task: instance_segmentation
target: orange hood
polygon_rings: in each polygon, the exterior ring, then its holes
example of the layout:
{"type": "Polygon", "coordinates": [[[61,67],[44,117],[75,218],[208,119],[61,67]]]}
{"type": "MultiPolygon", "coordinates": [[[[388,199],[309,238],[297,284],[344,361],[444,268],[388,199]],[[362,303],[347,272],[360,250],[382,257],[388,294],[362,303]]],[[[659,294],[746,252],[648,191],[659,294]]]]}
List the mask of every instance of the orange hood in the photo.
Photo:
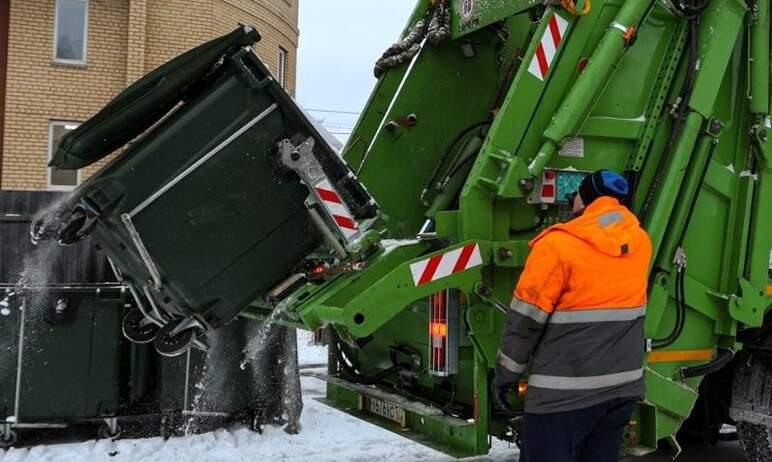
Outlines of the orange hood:
{"type": "Polygon", "coordinates": [[[634,253],[643,246],[643,240],[648,238],[642,229],[637,218],[615,198],[605,196],[597,199],[588,206],[580,216],[566,223],[555,225],[544,231],[530,242],[531,247],[550,232],[564,232],[572,235],[587,243],[606,255],[613,256],[619,256],[634,253]]]}

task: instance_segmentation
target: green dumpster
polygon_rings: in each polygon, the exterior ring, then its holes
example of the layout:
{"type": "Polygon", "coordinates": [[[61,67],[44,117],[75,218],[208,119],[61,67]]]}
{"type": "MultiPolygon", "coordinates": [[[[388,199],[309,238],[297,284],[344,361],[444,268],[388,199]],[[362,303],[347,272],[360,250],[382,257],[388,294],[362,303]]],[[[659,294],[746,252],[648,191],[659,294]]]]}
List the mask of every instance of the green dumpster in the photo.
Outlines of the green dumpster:
{"type": "Polygon", "coordinates": [[[39,287],[0,286],[0,293],[16,293],[3,303],[4,314],[0,316],[0,330],[2,334],[2,375],[0,389],[0,421],[6,441],[12,436],[11,431],[21,429],[63,427],[74,423],[89,421],[101,422],[115,418],[124,402],[124,387],[128,386],[122,366],[122,358],[132,346],[120,336],[120,322],[127,299],[125,287],[112,284],[97,285],[58,285],[39,287]]]}
{"type": "MultiPolygon", "coordinates": [[[[187,355],[171,358],[158,355],[151,346],[131,343],[122,334],[122,320],[137,309],[128,288],[117,282],[110,265],[90,239],[76,246],[61,247],[52,242],[35,246],[30,242],[29,226],[42,211],[53,209],[66,197],[61,192],[0,191],[0,448],[25,442],[29,433],[34,433],[37,439],[57,432],[38,430],[55,428],[64,429],[83,424],[99,424],[99,437],[113,437],[122,431],[139,436],[170,436],[176,430],[184,430],[187,419],[198,418],[187,430],[196,432],[231,422],[258,423],[266,402],[274,403],[273,416],[284,413],[283,380],[287,353],[283,345],[267,341],[260,360],[260,374],[252,373],[254,362],[241,369],[242,352],[260,323],[249,320],[239,320],[208,334],[212,339],[210,353],[190,349],[187,355]],[[200,425],[204,419],[213,425],[200,425]]],[[[77,433],[92,439],[93,433],[77,433]]]]}
{"type": "Polygon", "coordinates": [[[103,146],[100,140],[111,139],[123,131],[122,121],[142,118],[143,123],[130,129],[137,133],[147,125],[159,122],[129,145],[124,153],[78,188],[63,207],[37,223],[33,231],[39,239],[56,238],[61,244],[71,244],[90,234],[105,249],[126,285],[130,286],[142,310],[125,321],[124,332],[137,343],[153,341],[159,352],[171,356],[184,353],[190,345],[204,343],[203,330],[220,327],[235,318],[251,301],[271,298],[271,290],[307,270],[304,258],[327,243],[319,216],[309,204],[309,185],[303,183],[297,172],[281,163],[286,146],[305,146],[329,188],[336,190],[350,223],[375,217],[375,204],[342,160],[326,142],[247,44],[260,39],[253,29],[245,27],[180,56],[155,71],[125,91],[93,119],[66,137],[53,163],[65,167],[81,167],[107,154],[115,145],[103,146]],[[151,83],[164,82],[167,76],[177,87],[159,93],[151,83]],[[160,106],[171,109],[162,114],[154,109],[160,106]],[[179,78],[187,74],[199,76],[194,79],[179,78]]]}
{"type": "Polygon", "coordinates": [[[117,283],[104,256],[89,241],[78,247],[61,248],[52,243],[35,247],[30,241],[29,228],[35,215],[57,203],[65,195],[51,192],[0,191],[0,447],[16,442],[19,429],[62,427],[85,421],[95,422],[112,421],[125,403],[125,389],[130,386],[130,378],[121,367],[122,359],[134,346],[121,337],[121,320],[130,298],[125,287],[117,283]]]}

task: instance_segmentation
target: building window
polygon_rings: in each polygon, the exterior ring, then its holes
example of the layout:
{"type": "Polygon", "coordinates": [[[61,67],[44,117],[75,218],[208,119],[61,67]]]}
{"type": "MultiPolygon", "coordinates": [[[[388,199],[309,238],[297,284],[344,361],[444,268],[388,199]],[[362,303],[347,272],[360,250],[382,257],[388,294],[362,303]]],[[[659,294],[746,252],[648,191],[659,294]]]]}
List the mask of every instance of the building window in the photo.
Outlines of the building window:
{"type": "Polygon", "coordinates": [[[72,64],[86,64],[88,17],[88,0],[56,0],[56,9],[54,31],[54,61],[72,64]]]}
{"type": "Polygon", "coordinates": [[[286,87],[286,73],[287,51],[283,48],[279,47],[278,51],[277,64],[276,78],[279,83],[282,87],[286,87]]]}
{"type": "MultiPolygon", "coordinates": [[[[65,170],[54,167],[49,167],[48,172],[48,190],[70,190],[77,186],[79,179],[79,171],[75,170],[65,170]]],[[[64,136],[78,127],[80,123],[74,122],[52,121],[49,127],[49,148],[48,159],[51,160],[58,149],[61,142],[64,136]]]]}

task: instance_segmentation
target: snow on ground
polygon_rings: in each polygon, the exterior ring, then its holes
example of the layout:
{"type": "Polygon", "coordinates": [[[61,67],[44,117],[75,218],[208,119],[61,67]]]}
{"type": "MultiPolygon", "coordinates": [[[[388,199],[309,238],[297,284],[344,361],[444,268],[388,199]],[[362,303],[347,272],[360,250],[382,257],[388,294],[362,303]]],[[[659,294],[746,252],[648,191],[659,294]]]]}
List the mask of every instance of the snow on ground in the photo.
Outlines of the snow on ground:
{"type": "MultiPolygon", "coordinates": [[[[0,454],[0,462],[242,462],[258,460],[273,461],[299,461],[329,462],[350,461],[375,462],[396,460],[436,462],[453,460],[452,458],[383,429],[340,412],[315,400],[324,395],[324,383],[309,377],[303,377],[303,384],[305,405],[301,421],[302,428],[299,435],[288,435],[280,427],[267,427],[261,436],[244,428],[221,429],[214,432],[164,441],[160,438],[137,440],[93,441],[10,450],[0,454]]],[[[506,444],[498,443],[489,457],[475,459],[482,461],[511,461],[515,459],[515,450],[507,448],[506,444]]]]}
{"type": "MultiPolygon", "coordinates": [[[[346,461],[363,462],[411,461],[442,462],[454,460],[450,457],[371,424],[355,418],[323,404],[315,399],[324,397],[324,383],[311,377],[302,377],[304,408],[301,420],[301,434],[288,436],[280,427],[267,427],[261,435],[244,428],[221,429],[213,432],[165,441],[161,438],[109,441],[90,441],[82,443],[51,445],[9,450],[0,454],[0,462],[204,462],[291,461],[338,462],[346,461]]],[[[299,331],[298,338],[300,364],[320,364],[326,362],[326,348],[311,345],[312,334],[299,331]]],[[[469,460],[499,462],[516,460],[516,449],[508,447],[506,443],[495,441],[490,456],[469,460]]]]}

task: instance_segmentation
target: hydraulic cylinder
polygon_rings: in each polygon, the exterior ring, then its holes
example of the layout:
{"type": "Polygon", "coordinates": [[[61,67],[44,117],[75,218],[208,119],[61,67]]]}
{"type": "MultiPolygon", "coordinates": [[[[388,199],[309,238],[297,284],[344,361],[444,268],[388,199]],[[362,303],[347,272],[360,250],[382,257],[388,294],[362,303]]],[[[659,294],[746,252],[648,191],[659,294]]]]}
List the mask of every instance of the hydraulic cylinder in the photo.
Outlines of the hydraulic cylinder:
{"type": "Polygon", "coordinates": [[[529,173],[534,177],[538,177],[565,138],[575,132],[606,84],[631,41],[639,24],[652,4],[654,0],[638,0],[624,2],[617,15],[589,60],[584,71],[579,77],[544,134],[546,141],[528,167],[529,173]]]}

